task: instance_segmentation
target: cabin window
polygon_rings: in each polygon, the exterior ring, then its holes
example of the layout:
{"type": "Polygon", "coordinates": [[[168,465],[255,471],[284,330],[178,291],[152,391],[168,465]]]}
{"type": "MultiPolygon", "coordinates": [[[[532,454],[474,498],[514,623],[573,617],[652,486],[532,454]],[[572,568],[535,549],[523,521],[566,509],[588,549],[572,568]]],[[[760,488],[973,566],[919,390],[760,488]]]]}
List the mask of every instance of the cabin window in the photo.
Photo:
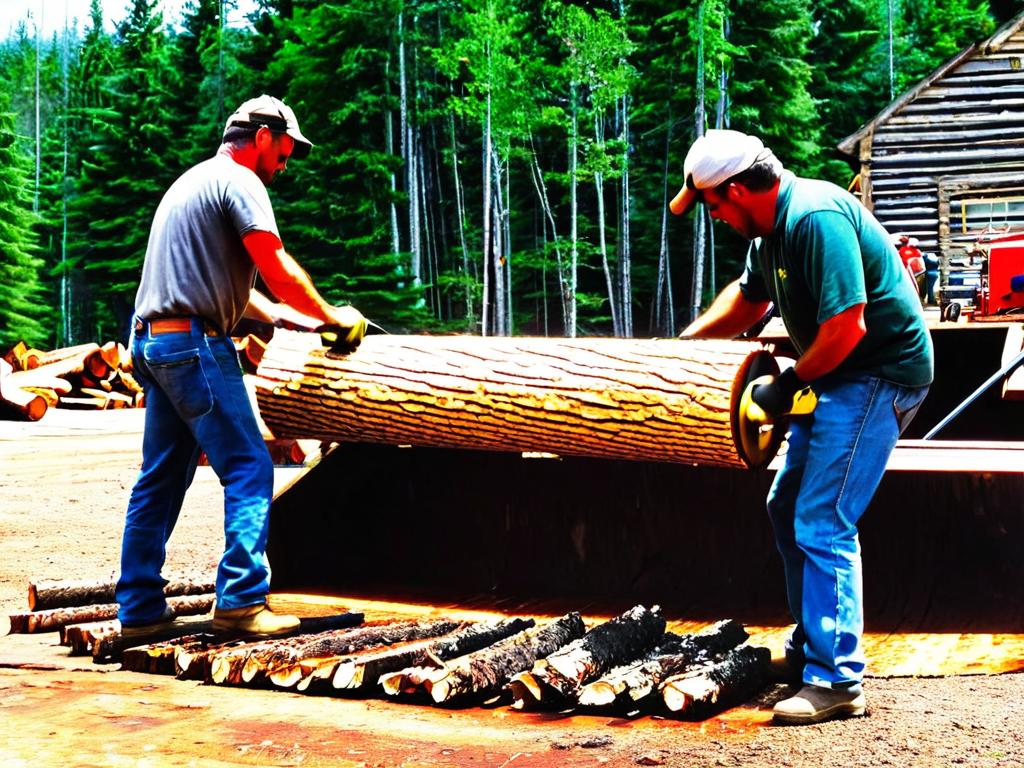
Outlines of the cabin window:
{"type": "Polygon", "coordinates": [[[964,199],[960,205],[961,232],[966,233],[979,234],[1000,232],[1024,231],[1024,192],[1009,196],[964,199]]]}

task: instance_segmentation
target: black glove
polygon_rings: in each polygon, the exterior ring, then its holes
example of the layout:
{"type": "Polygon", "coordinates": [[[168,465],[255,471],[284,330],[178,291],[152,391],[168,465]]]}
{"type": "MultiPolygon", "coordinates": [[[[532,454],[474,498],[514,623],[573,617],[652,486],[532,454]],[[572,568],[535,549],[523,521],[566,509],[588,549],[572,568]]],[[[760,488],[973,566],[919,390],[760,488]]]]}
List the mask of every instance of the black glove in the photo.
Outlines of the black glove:
{"type": "Polygon", "coordinates": [[[795,394],[808,385],[800,379],[793,368],[788,368],[776,377],[770,383],[755,385],[751,392],[751,398],[768,416],[773,418],[792,411],[795,394]]]}

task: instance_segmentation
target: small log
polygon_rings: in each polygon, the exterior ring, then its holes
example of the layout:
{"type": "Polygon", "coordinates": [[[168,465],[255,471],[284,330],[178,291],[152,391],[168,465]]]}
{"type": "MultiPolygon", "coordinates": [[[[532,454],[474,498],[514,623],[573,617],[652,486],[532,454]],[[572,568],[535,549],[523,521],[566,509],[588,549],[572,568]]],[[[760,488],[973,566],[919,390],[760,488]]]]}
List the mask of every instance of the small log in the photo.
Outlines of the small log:
{"type": "Polygon", "coordinates": [[[344,633],[324,634],[297,645],[283,644],[266,654],[254,655],[251,667],[243,673],[243,679],[253,680],[265,675],[276,687],[291,688],[313,672],[322,671],[322,675],[316,679],[328,679],[333,673],[334,668],[347,656],[359,652],[396,644],[437,637],[455,631],[461,624],[450,620],[435,620],[427,622],[407,621],[360,628],[344,633]]]}
{"type": "Polygon", "coordinates": [[[417,666],[431,660],[444,661],[479,650],[533,626],[535,621],[515,618],[491,622],[482,622],[468,626],[444,637],[413,643],[403,648],[389,649],[356,657],[339,663],[332,678],[332,684],[335,689],[356,690],[370,688],[379,682],[382,675],[411,666],[417,666]]]}
{"type": "Polygon", "coordinates": [[[106,401],[105,408],[115,408],[134,407],[134,398],[121,393],[99,389],[85,388],[81,390],[83,395],[106,401]]]}
{"type": "Polygon", "coordinates": [[[600,676],[614,666],[628,662],[654,647],[664,633],[665,620],[657,606],[651,609],[638,605],[623,614],[597,626],[581,638],[539,661],[530,673],[517,676],[511,683],[515,709],[546,699],[545,690],[550,689],[555,693],[551,698],[576,699],[583,684],[600,676]]]}
{"type": "Polygon", "coordinates": [[[586,629],[578,612],[573,612],[543,626],[526,630],[482,650],[453,659],[428,675],[423,685],[435,703],[448,702],[471,695],[480,695],[498,692],[514,675],[530,668],[538,658],[546,656],[583,635],[586,629]]]}
{"type": "Polygon", "coordinates": [[[25,351],[22,357],[23,367],[28,370],[72,359],[79,363],[83,362],[87,355],[99,352],[100,348],[98,344],[90,342],[83,344],[70,346],[47,351],[32,348],[25,351]]]}
{"type": "Polygon", "coordinates": [[[116,633],[95,638],[92,645],[91,651],[94,663],[99,664],[118,662],[125,650],[145,645],[165,642],[191,634],[212,634],[212,620],[203,620],[177,623],[160,630],[142,636],[125,639],[119,629],[116,633]]]}
{"type": "Polygon", "coordinates": [[[733,703],[747,698],[763,685],[771,654],[767,648],[745,645],[726,654],[724,659],[695,671],[668,678],[662,685],[661,690],[665,705],[669,711],[696,717],[706,716],[733,703]]]}
{"type": "Polygon", "coordinates": [[[98,638],[119,633],[121,624],[116,620],[68,625],[60,629],[61,645],[70,647],[69,655],[73,656],[84,655],[91,655],[93,646],[98,638]]]}
{"type": "Polygon", "coordinates": [[[0,357],[0,419],[6,415],[17,419],[29,421],[38,421],[45,413],[48,408],[47,399],[39,395],[25,390],[11,382],[13,371],[12,365],[0,357]]]}
{"type": "Polygon", "coordinates": [[[651,694],[668,677],[679,674],[692,667],[708,663],[715,657],[728,652],[748,639],[748,635],[740,623],[726,619],[698,633],[681,636],[666,634],[657,648],[637,662],[614,668],[602,677],[584,686],[578,697],[578,703],[583,706],[602,706],[611,704],[618,700],[634,703],[651,694]]]}
{"type": "Polygon", "coordinates": [[[18,342],[14,345],[3,355],[3,359],[9,363],[14,371],[24,370],[24,366],[22,361],[29,348],[23,340],[18,342]]]}
{"type": "MultiPolygon", "coordinates": [[[[115,602],[116,582],[106,581],[41,581],[28,584],[28,606],[31,611],[115,602]]],[[[206,578],[194,576],[186,576],[173,579],[163,588],[166,597],[207,594],[215,591],[215,584],[206,578]]]]}
{"type": "MultiPolygon", "coordinates": [[[[113,619],[118,616],[118,605],[114,603],[47,609],[26,614],[26,633],[34,633],[56,631],[65,625],[113,619]]],[[[215,595],[191,595],[167,598],[167,606],[173,615],[177,616],[203,614],[211,610],[215,600],[215,595]]]]}
{"type": "Polygon", "coordinates": [[[165,642],[125,649],[121,656],[121,670],[155,674],[172,675],[176,673],[176,652],[181,648],[202,648],[214,641],[214,634],[193,634],[175,638],[165,642]]]}

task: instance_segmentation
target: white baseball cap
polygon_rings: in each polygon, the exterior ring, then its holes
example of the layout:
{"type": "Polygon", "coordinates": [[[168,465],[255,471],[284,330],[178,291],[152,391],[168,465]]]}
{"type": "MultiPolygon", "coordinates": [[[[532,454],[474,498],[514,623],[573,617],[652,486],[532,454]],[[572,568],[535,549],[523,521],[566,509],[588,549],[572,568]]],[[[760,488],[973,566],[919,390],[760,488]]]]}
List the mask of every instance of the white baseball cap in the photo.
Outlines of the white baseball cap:
{"type": "Polygon", "coordinates": [[[246,101],[228,118],[224,131],[226,133],[232,126],[249,127],[265,126],[272,131],[287,134],[296,142],[292,154],[294,158],[301,159],[307,156],[313,144],[301,133],[293,110],[277,98],[265,94],[246,101]]]}
{"type": "Polygon", "coordinates": [[[710,129],[690,147],[684,162],[685,184],[669,204],[670,211],[677,215],[685,214],[700,200],[702,191],[718,186],[734,176],[748,169],[756,163],[767,159],[772,156],[771,150],[767,149],[759,138],[732,130],[710,129]]]}

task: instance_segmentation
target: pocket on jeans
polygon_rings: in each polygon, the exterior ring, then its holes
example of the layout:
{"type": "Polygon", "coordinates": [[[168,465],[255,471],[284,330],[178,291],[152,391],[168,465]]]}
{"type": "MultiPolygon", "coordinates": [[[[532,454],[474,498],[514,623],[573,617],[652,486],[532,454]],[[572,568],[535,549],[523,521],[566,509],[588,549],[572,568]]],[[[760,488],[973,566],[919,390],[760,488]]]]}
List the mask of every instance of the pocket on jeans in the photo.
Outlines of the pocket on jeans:
{"type": "Polygon", "coordinates": [[[189,419],[199,418],[210,412],[213,407],[213,399],[211,389],[201,361],[200,350],[195,348],[173,351],[150,350],[146,348],[146,364],[152,377],[163,392],[174,404],[182,418],[189,419]]]}
{"type": "Polygon", "coordinates": [[[894,399],[893,407],[899,428],[900,435],[911,422],[922,404],[929,389],[928,385],[921,387],[900,387],[894,399]]]}

